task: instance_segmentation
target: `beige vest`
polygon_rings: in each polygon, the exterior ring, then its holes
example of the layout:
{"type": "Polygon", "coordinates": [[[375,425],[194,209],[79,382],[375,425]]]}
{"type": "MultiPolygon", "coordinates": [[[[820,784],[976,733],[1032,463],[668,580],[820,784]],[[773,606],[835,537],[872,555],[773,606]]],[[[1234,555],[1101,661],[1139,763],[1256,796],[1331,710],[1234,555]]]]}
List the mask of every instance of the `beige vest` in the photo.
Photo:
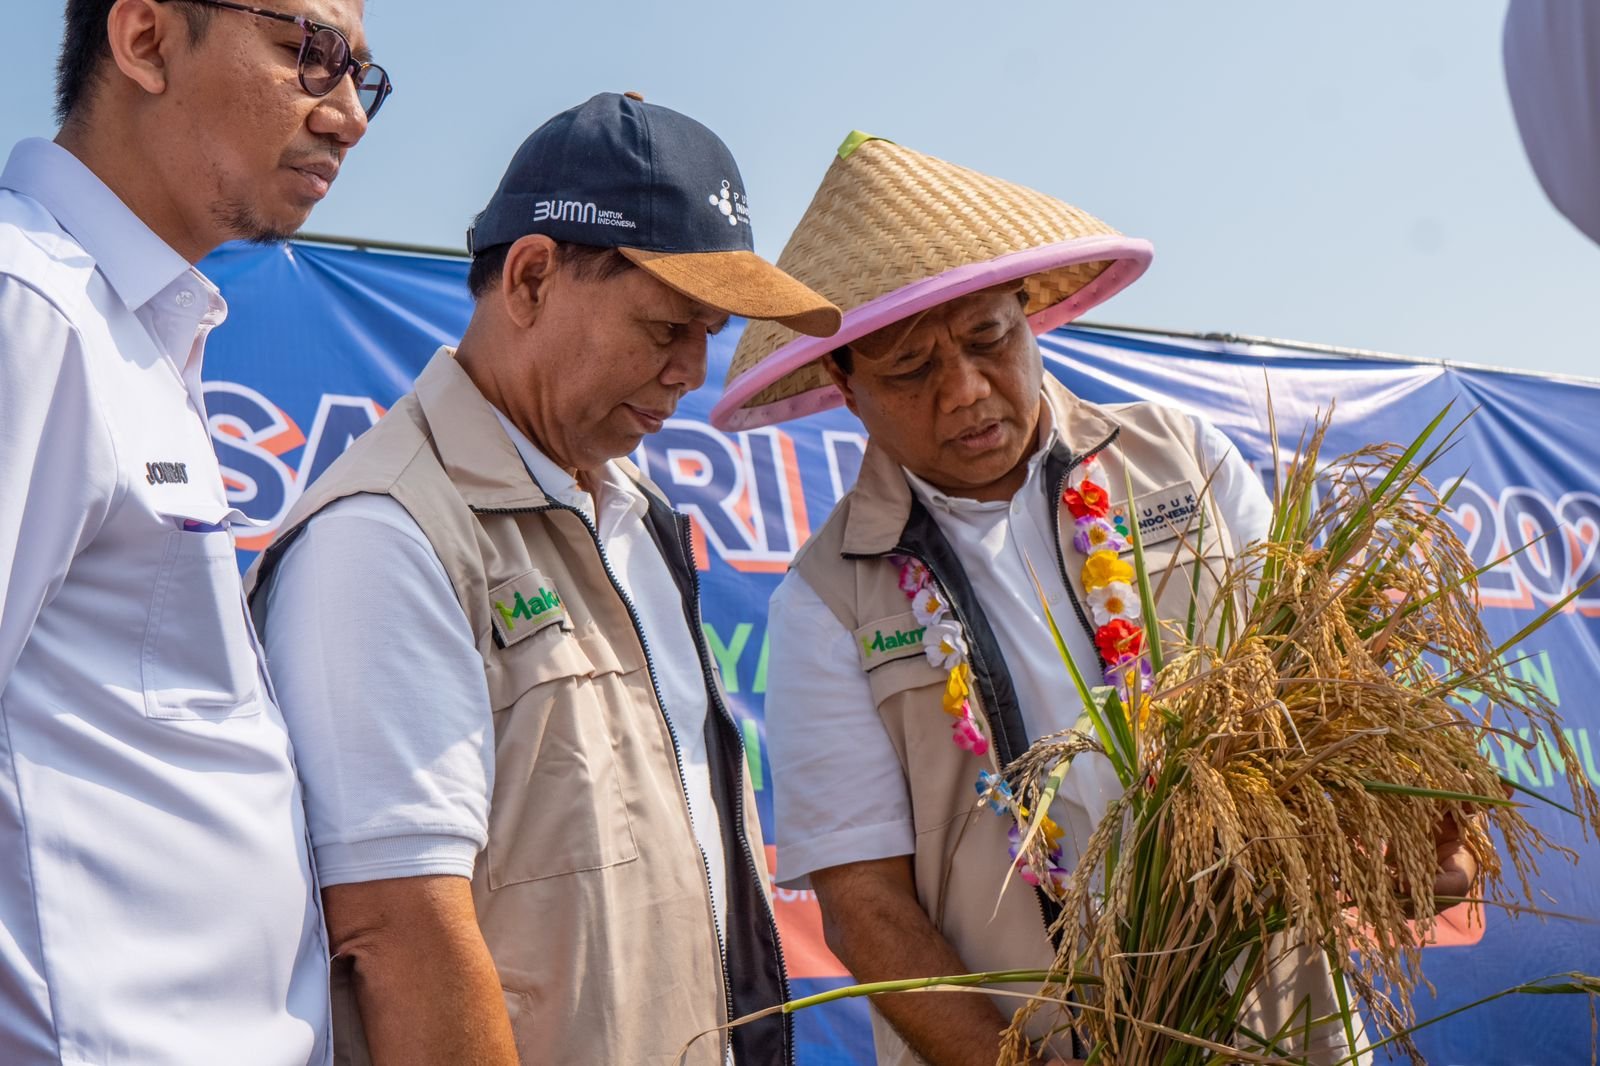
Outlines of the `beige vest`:
{"type": "MultiPolygon", "coordinates": [[[[898,756],[910,792],[915,832],[914,871],[920,902],[971,971],[1046,968],[1054,958],[1044,916],[1056,914],[1052,903],[1014,876],[1007,885],[1009,822],[977,804],[975,784],[980,769],[997,772],[1029,746],[1005,663],[961,566],[893,459],[869,443],[856,484],[796,558],[794,566],[845,627],[861,640],[918,626],[889,555],[911,554],[929,564],[966,632],[975,678],[974,709],[992,743],[984,760],[951,743],[949,720],[940,707],[946,679],[919,651],[865,667],[873,697],[898,756]]],[[[1198,582],[1202,604],[1214,597],[1221,566],[1236,548],[1201,492],[1209,475],[1196,458],[1193,422],[1179,412],[1147,403],[1110,411],[1078,399],[1047,374],[1043,391],[1061,439],[1045,461],[1045,487],[1056,514],[1059,560],[1081,559],[1071,544],[1072,520],[1059,501],[1064,478],[1091,454],[1096,482],[1106,487],[1114,503],[1127,501],[1124,470],[1131,473],[1134,505],[1130,519],[1139,518],[1151,579],[1175,567],[1156,608],[1163,619],[1187,618],[1197,546],[1204,559],[1198,582]],[[1203,543],[1195,544],[1198,518],[1181,538],[1189,505],[1206,507],[1203,543]],[[1164,519],[1177,512],[1176,528],[1164,519]]],[[[874,1009],[872,1016],[881,1065],[920,1062],[874,1009]]],[[[1324,997],[1331,1010],[1331,987],[1323,966],[1308,984],[1284,992],[1324,997]]],[[[1087,597],[1076,564],[1059,569],[1086,617],[1087,597]]],[[[1075,608],[1055,615],[1058,626],[1088,625],[1075,608]]],[[[1031,1036],[1043,1039],[1053,1019],[1044,1011],[1036,1017],[1031,1036]]],[[[1094,685],[1099,663],[1077,664],[1094,685]]],[[[1062,1042],[1055,1049],[1066,1058],[1072,1049],[1062,1042]]]]}
{"type": "MultiPolygon", "coordinates": [[[[693,1035],[787,997],[758,820],[738,731],[729,716],[703,643],[700,649],[711,699],[707,739],[714,797],[723,819],[728,888],[725,982],[705,865],[691,826],[672,733],[658,701],[646,648],[584,516],[545,497],[484,399],[447,350],[439,352],[400,403],[309,488],[247,579],[258,624],[265,629],[263,588],[284,548],[316,512],[335,500],[361,491],[390,495],[411,514],[437,553],[471,625],[487,678],[495,736],[495,772],[486,846],[471,881],[479,923],[501,979],[518,1049],[525,1063],[667,1063],[693,1035]]],[[[623,464],[650,496],[650,526],[680,584],[696,638],[703,641],[683,528],[658,491],[623,464]]],[[[334,965],[334,1037],[339,1064],[370,1063],[347,968],[334,965]]],[[[740,1065],[791,1062],[792,1024],[785,1018],[738,1029],[732,1040],[740,1065]]],[[[697,1043],[689,1063],[723,1066],[723,1042],[715,1035],[697,1043]]],[[[387,625],[404,625],[404,604],[386,604],[374,591],[387,625]]]]}

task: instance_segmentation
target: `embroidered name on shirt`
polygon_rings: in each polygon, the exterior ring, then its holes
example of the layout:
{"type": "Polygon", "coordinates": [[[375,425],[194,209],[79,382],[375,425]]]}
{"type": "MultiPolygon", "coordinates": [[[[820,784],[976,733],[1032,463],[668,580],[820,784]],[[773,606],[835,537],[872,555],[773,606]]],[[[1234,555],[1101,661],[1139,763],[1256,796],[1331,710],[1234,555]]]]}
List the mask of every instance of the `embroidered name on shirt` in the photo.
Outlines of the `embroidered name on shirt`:
{"type": "Polygon", "coordinates": [[[493,624],[502,646],[508,646],[566,618],[567,610],[559,592],[536,570],[532,570],[498,586],[489,593],[493,624]]]}
{"type": "Polygon", "coordinates": [[[147,484],[189,484],[189,479],[185,462],[164,462],[159,461],[145,463],[147,484]]]}

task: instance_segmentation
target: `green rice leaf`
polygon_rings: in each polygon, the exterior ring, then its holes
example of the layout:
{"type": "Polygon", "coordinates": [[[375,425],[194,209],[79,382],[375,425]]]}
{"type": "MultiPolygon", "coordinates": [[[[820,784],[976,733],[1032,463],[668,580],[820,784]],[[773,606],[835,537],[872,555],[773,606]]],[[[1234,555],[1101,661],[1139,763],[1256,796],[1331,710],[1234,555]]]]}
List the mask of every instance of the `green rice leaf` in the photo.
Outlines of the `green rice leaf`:
{"type": "Polygon", "coordinates": [[[1517,995],[1600,995],[1600,978],[1574,972],[1553,975],[1503,989],[1475,1000],[1393,1033],[1362,1048],[1353,1050],[1350,1054],[1330,1066],[1349,1066],[1370,1055],[1374,1051],[1403,1039],[1445,1020],[1495,1001],[1517,995]]]}
{"type": "Polygon", "coordinates": [[[1343,968],[1338,958],[1330,951],[1327,958],[1337,1000],[1340,1018],[1344,1029],[1347,1048],[1354,1049],[1357,1045],[1354,1027],[1355,1014],[1350,1001],[1343,968]]]}
{"type": "Polygon", "coordinates": [[[1126,759],[1116,741],[1110,723],[1106,721],[1088,685],[1073,659],[1054,619],[1041,584],[1031,563],[1025,559],[1043,614],[1059,655],[1067,669],[1084,709],[1095,729],[1097,736],[1111,761],[1120,781],[1126,787],[1131,783],[1136,772],[1130,761],[1126,759]]]}
{"type": "MultiPolygon", "coordinates": [[[[1402,454],[1391,466],[1376,488],[1369,493],[1369,500],[1383,500],[1396,481],[1404,477],[1415,479],[1416,473],[1407,473],[1408,468],[1418,453],[1448,415],[1456,402],[1453,398],[1444,407],[1413,440],[1405,449],[1402,454]]],[[[1365,521],[1369,515],[1365,509],[1358,508],[1353,517],[1353,523],[1358,524],[1365,521]]]]}
{"type": "Polygon", "coordinates": [[[1582,817],[1577,811],[1536,791],[1526,788],[1509,777],[1502,774],[1499,779],[1508,787],[1516,792],[1553,807],[1574,817],[1582,817]]]}
{"type": "Polygon", "coordinates": [[[1202,566],[1200,561],[1204,554],[1204,540],[1206,513],[1206,508],[1201,505],[1196,536],[1197,544],[1195,553],[1197,558],[1192,570],[1190,595],[1185,632],[1187,642],[1193,644],[1196,629],[1200,578],[1202,566]]]}
{"type": "Polygon", "coordinates": [[[1373,780],[1368,779],[1361,782],[1362,787],[1368,792],[1404,795],[1410,797],[1465,802],[1497,807],[1517,807],[1515,802],[1502,796],[1489,796],[1445,790],[1433,789],[1373,780]]]}
{"type": "Polygon", "coordinates": [[[1133,721],[1133,713],[1124,707],[1117,692],[1114,690],[1108,694],[1102,707],[1102,715],[1109,725],[1115,740],[1128,764],[1136,769],[1137,759],[1137,747],[1133,721]]]}
{"type": "Polygon", "coordinates": [[[1491,661],[1495,660],[1536,632],[1574,600],[1586,592],[1600,579],[1600,574],[1581,585],[1552,605],[1510,639],[1498,646],[1490,657],[1491,661]]]}
{"type": "MultiPolygon", "coordinates": [[[[1442,585],[1431,593],[1405,604],[1400,612],[1401,619],[1407,618],[1437,601],[1444,596],[1474,584],[1481,576],[1498,567],[1559,531],[1559,529],[1553,529],[1462,577],[1459,582],[1442,585]]],[[[1369,628],[1362,631],[1363,640],[1368,638],[1385,623],[1381,619],[1373,622],[1369,628]]]]}
{"type": "Polygon", "coordinates": [[[1125,462],[1123,471],[1126,495],[1129,511],[1129,527],[1134,556],[1134,567],[1141,603],[1141,615],[1147,652],[1151,662],[1153,673],[1159,674],[1163,666],[1159,623],[1149,577],[1137,515],[1133,513],[1134,497],[1130,470],[1125,462]]]}

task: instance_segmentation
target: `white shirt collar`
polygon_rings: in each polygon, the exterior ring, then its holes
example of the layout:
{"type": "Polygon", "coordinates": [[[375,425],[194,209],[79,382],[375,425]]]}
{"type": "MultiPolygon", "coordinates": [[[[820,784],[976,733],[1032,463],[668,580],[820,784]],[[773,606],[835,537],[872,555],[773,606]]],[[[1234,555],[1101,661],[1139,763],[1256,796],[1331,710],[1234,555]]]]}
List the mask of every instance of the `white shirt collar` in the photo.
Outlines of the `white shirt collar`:
{"type": "MultiPolygon", "coordinates": [[[[929,508],[954,513],[970,513],[1005,509],[1011,501],[979,501],[967,497],[953,496],[940,490],[903,466],[902,471],[915,492],[929,508]]],[[[1037,448],[1027,462],[1027,475],[1023,484],[1013,498],[1031,491],[1044,461],[1059,438],[1048,403],[1041,403],[1037,448]]]]}
{"type": "Polygon", "coordinates": [[[29,138],[15,144],[0,180],[0,185],[40,203],[93,258],[97,267],[129,310],[137,310],[187,275],[203,288],[207,303],[217,289],[133,213],[104,182],[71,153],[47,139],[29,138]]]}
{"type": "MultiPolygon", "coordinates": [[[[495,414],[505,432],[514,445],[533,479],[545,495],[565,505],[580,510],[598,525],[594,497],[582,488],[573,475],[552,460],[497,408],[495,414]]],[[[614,462],[607,462],[602,469],[600,479],[601,501],[609,513],[614,506],[624,513],[643,508],[646,502],[637,488],[614,462]]]]}

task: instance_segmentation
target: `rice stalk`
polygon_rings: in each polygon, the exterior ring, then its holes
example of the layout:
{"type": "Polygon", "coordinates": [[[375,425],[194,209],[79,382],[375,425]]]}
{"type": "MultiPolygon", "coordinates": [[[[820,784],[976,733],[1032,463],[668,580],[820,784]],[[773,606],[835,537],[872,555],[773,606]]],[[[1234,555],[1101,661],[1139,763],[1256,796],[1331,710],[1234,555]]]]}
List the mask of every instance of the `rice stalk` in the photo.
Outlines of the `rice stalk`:
{"type": "MultiPolygon", "coordinates": [[[[1456,441],[1460,422],[1430,448],[1429,440],[1450,415],[1447,407],[1412,444],[1369,446],[1324,466],[1318,460],[1329,422],[1324,417],[1303,435],[1278,494],[1270,539],[1232,561],[1210,603],[1191,602],[1189,617],[1162,628],[1148,720],[1084,697],[1100,748],[1113,759],[1127,791],[1108,809],[1059,894],[1057,979],[1016,1014],[1002,1062],[1026,1062],[1025,1024],[1041,1011],[1057,1011],[1054,1025],[1074,1028],[1100,1065],[1169,1066],[1228,1061],[1334,1063],[1355,1052],[1357,1006],[1365,1006],[1374,1031],[1366,1039],[1422,1060],[1410,1039],[1422,952],[1445,901],[1433,896],[1440,827],[1456,826],[1478,866],[1482,905],[1525,911],[1542,856],[1574,858],[1529,823],[1479,742],[1527,726],[1548,738],[1566,768],[1571,808],[1589,829],[1600,831],[1600,805],[1547,697],[1511,672],[1504,654],[1565,606],[1559,602],[1509,642],[1494,642],[1483,625],[1476,590],[1477,567],[1445,519],[1451,492],[1437,493],[1425,474],[1456,441]],[[1266,1011],[1280,975],[1309,961],[1332,969],[1337,1001],[1320,1015],[1308,1001],[1266,1011]]],[[[1068,762],[1089,747],[1080,735],[1042,738],[1009,769],[1018,805],[1042,816],[1068,762]]],[[[1149,605],[1150,581],[1135,537],[1136,568],[1149,605]]],[[[1594,979],[1575,979],[1568,990],[1593,995],[1594,979]]],[[[1022,860],[1046,867],[1036,848],[1022,860]]]]}

